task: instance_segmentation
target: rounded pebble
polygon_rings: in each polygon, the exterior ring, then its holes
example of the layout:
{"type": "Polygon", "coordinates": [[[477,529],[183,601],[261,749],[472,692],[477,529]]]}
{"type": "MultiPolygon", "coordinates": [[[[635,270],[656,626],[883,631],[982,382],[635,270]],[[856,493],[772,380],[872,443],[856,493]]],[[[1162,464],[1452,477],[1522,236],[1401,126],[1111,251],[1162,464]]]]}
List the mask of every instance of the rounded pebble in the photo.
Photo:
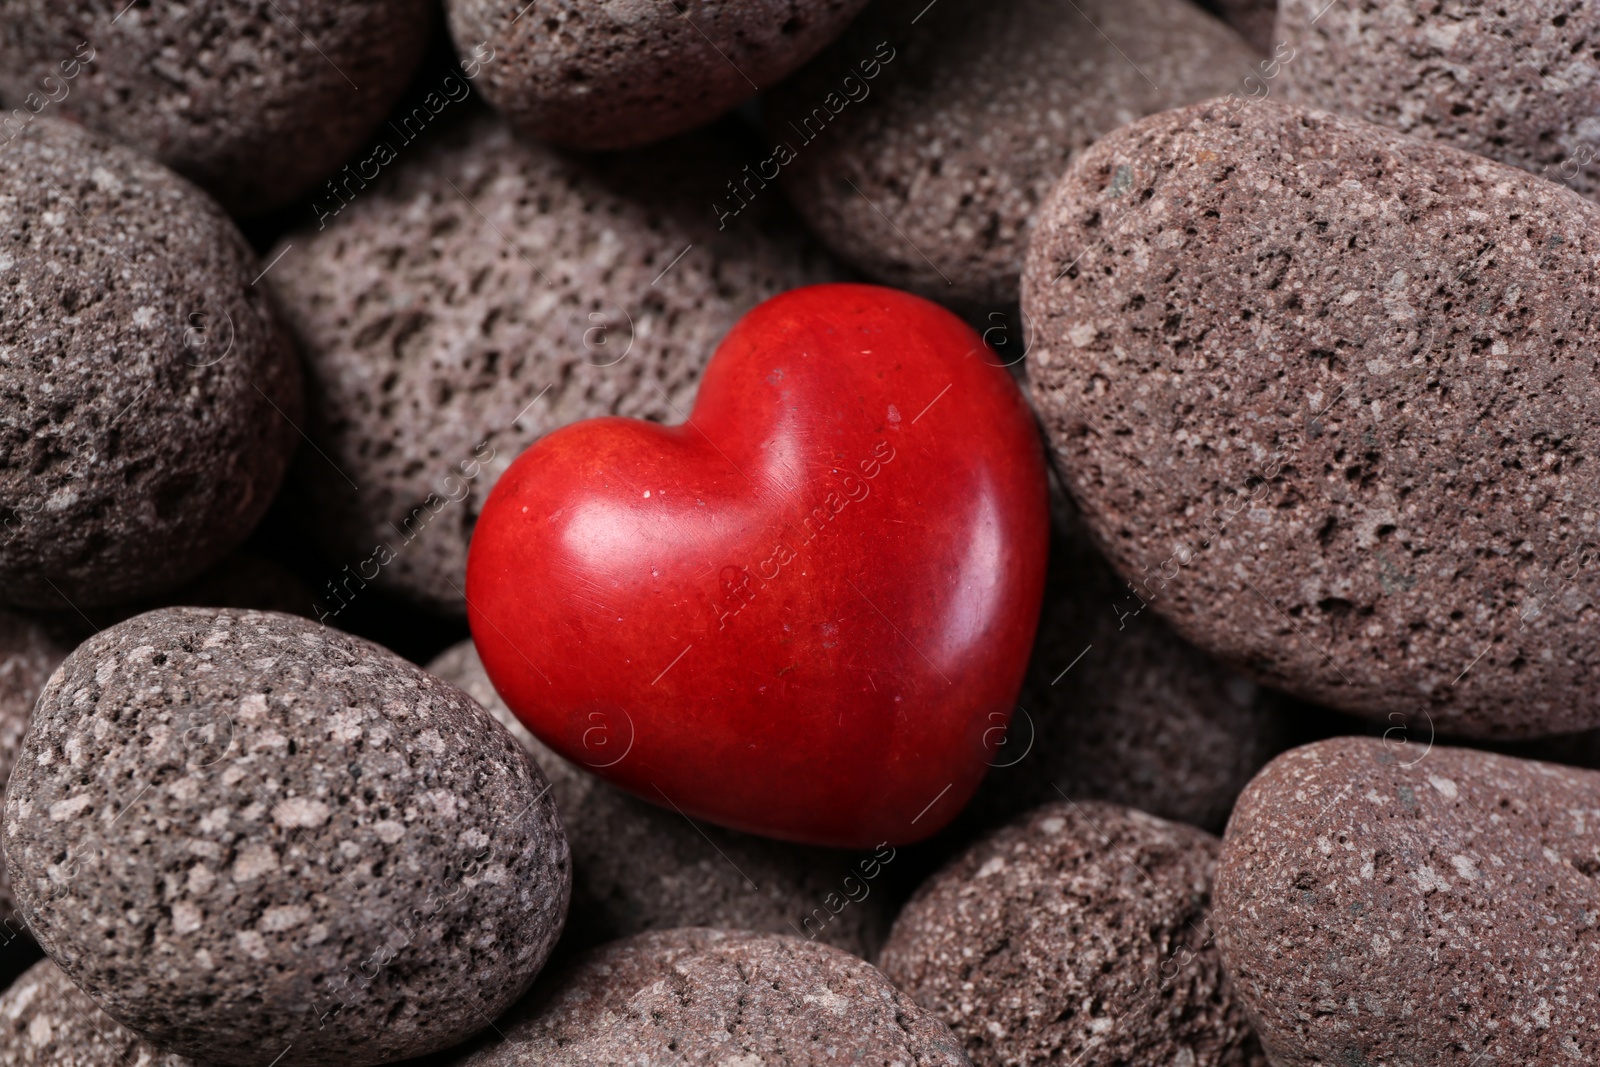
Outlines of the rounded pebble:
{"type": "Polygon", "coordinates": [[[0,994],[0,1067],[96,1067],[118,1065],[129,1067],[197,1067],[192,1060],[157,1049],[101,1011],[99,1007],[67,978],[48,957],[37,962],[0,994]]]}
{"type": "Polygon", "coordinates": [[[977,1067],[1069,1063],[1098,1067],[1130,1063],[1244,1066],[1251,1041],[1243,1009],[1229,987],[1209,929],[1211,883],[1219,842],[1200,830],[1106,803],[1060,801],[1044,806],[970,847],[920,888],[898,917],[882,956],[882,969],[898,988],[952,1027],[977,1067]]]}
{"type": "MultiPolygon", "coordinates": [[[[528,749],[545,773],[572,852],[573,890],[562,947],[585,947],[651,929],[697,926],[796,934],[872,959],[888,930],[887,889],[878,879],[897,856],[892,846],[859,855],[835,850],[800,846],[691,821],[676,812],[635,798],[552,752],[521,724],[495,691],[470,640],[454,646],[428,665],[428,671],[462,689],[504,724],[528,749]]],[[[613,754],[597,747],[592,754],[594,764],[606,763],[613,754]]]]}
{"type": "MultiPolygon", "coordinates": [[[[766,99],[773,165],[758,168],[758,178],[781,171],[785,191],[826,244],[873,279],[942,301],[1001,309],[1015,303],[1028,233],[1042,201],[1070,161],[1099,136],[1142,115],[1238,89],[1259,58],[1231,29],[1187,0],[1083,0],[1075,5],[1043,0],[944,0],[930,9],[925,0],[895,0],[874,5],[827,53],[766,99]]],[[[721,202],[734,209],[739,202],[725,193],[721,202]]]]}
{"type": "Polygon", "coordinates": [[[18,120],[30,121],[35,113],[63,115],[119,140],[190,178],[235,213],[246,214],[287,203],[330,174],[371,136],[420,63],[435,17],[427,0],[380,0],[356,4],[332,0],[275,0],[271,3],[181,5],[130,3],[125,0],[5,0],[0,5],[0,87],[18,120]]]}
{"type": "Polygon", "coordinates": [[[526,18],[494,0],[446,0],[450,28],[465,62],[477,42],[487,42],[496,58],[484,68],[481,84],[485,96],[525,134],[560,145],[587,150],[637,147],[698,127],[781,80],[839,35],[867,0],[751,0],[733,5],[702,0],[596,5],[578,0],[548,0],[526,18]]]}
{"type": "Polygon", "coordinates": [[[1109,801],[1215,832],[1221,831],[1236,797],[1262,765],[1289,744],[1288,700],[1220,665],[1176,635],[1153,611],[1144,610],[1091,544],[1074,508],[1053,492],[1053,538],[1045,597],[1032,659],[1005,740],[971,807],[987,825],[995,825],[1063,795],[1109,801]]]}
{"type": "Polygon", "coordinates": [[[0,240],[0,479],[0,600],[17,606],[58,607],[64,599],[83,608],[126,601],[172,589],[219,560],[243,540],[269,506],[297,443],[302,401],[299,366],[262,288],[249,285],[259,268],[243,238],[212,202],[165,168],[68,123],[39,117],[0,152],[0,193],[9,221],[0,240]]]}
{"type": "Polygon", "coordinates": [[[1243,793],[1229,826],[1217,877],[1215,920],[1222,952],[1268,1054],[1276,1064],[1571,1064],[1600,1062],[1600,773],[1464,749],[1399,747],[1380,739],[1345,737],[1297,748],[1275,759],[1243,793]]]}
{"type": "Polygon", "coordinates": [[[312,386],[311,434],[320,450],[303,449],[294,479],[298,515],[344,570],[316,592],[318,618],[331,622],[369,580],[446,613],[464,617],[464,564],[475,519],[494,482],[520,451],[551,429],[582,418],[611,414],[678,422],[691,405],[701,370],[721,336],[750,308],[777,292],[830,277],[799,234],[776,217],[719,232],[708,208],[721,175],[737,157],[727,142],[705,135],[666,149],[583,161],[514,138],[502,124],[486,118],[466,124],[399,163],[386,182],[366,191],[323,231],[293,236],[297,268],[270,276],[306,355],[312,386]]]}
{"type": "Polygon", "coordinates": [[[104,631],[74,650],[45,687],[6,795],[4,847],[20,909],[46,953],[108,1014],[162,1048],[206,1060],[243,1065],[367,1065],[446,1048],[482,1028],[526,990],[558,939],[571,877],[566,844],[541,771],[511,737],[465,694],[375,645],[292,615],[176,607],[148,613],[104,631]]]}
{"type": "MultiPolygon", "coordinates": [[[[0,608],[0,792],[4,789],[16,764],[36,701],[47,680],[70,651],[48,628],[28,617],[0,608]]],[[[15,914],[16,906],[4,864],[0,862],[0,952],[22,931],[22,924],[15,914]]]]}
{"type": "Polygon", "coordinates": [[[1600,398],[1585,355],[1600,336],[1600,280],[1591,264],[1600,246],[1600,209],[1568,190],[1500,164],[1359,121],[1269,103],[1214,102],[1157,115],[1111,134],[1078,159],[1052,195],[1031,244],[1022,304],[1033,325],[1030,388],[1060,469],[1098,547],[1180,635],[1262,683],[1323,705],[1416,729],[1506,739],[1600,726],[1600,617],[1585,608],[1600,591],[1589,535],[1600,507],[1600,466],[1590,462],[1589,410],[1600,398]]]}
{"type": "Polygon", "coordinates": [[[623,1063],[671,1063],[811,1067],[847,1063],[897,1064],[909,1067],[960,1067],[969,1063],[948,1029],[895,988],[872,965],[834,948],[779,935],[691,928],[645,933],[592,950],[500,1024],[506,1039],[462,1059],[461,1067],[611,1067],[623,1063]]]}
{"type": "Polygon", "coordinates": [[[1600,195],[1600,144],[1594,122],[1600,107],[1600,9],[1579,0],[1511,0],[1496,4],[1418,5],[1407,0],[1368,0],[1358,5],[1321,0],[1282,0],[1275,34],[1296,48],[1296,57],[1283,68],[1287,100],[1319,106],[1499,160],[1565,183],[1590,198],[1600,195]]]}

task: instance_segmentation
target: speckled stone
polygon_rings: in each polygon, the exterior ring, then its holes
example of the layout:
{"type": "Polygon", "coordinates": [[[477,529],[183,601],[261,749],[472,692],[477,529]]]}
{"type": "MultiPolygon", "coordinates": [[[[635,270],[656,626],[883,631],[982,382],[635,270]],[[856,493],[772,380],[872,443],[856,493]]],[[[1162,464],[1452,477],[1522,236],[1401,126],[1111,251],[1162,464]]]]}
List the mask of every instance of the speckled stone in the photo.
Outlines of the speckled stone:
{"type": "Polygon", "coordinates": [[[1106,800],[1216,832],[1222,829],[1235,798],[1261,766],[1289,744],[1292,702],[1220,665],[1176,635],[1152,610],[1143,610],[1090,542],[1074,507],[1053,492],[1053,536],[1045,598],[1033,655],[1005,741],[970,808],[987,825],[996,825],[1061,796],[1106,800]]]}
{"type": "Polygon", "coordinates": [[[1274,28],[1279,0],[1205,0],[1204,6],[1215,11],[1223,20],[1236,29],[1245,40],[1260,53],[1272,52],[1279,39],[1274,39],[1274,28]]]}
{"type": "Polygon", "coordinates": [[[1244,1065],[1249,1034],[1242,1008],[1228,987],[1209,927],[1211,883],[1219,844],[1211,834],[1123,807],[1092,801],[1058,801],[1040,808],[967,849],[919,889],[896,921],[882,958],[883,971],[903,992],[950,1025],[977,1066],[1073,1063],[1085,1067],[1137,1064],[1244,1065]]]}
{"type": "Polygon", "coordinates": [[[1259,60],[1235,32],[1187,0],[1081,0],[1076,5],[1044,0],[943,0],[931,9],[925,0],[890,0],[874,5],[825,55],[766,99],[769,137],[795,157],[780,167],[785,190],[814,230],[837,253],[876,280],[947,302],[1000,308],[1015,303],[1029,229],[1045,196],[1071,160],[1096,138],[1145,114],[1236,90],[1259,60]]]}
{"type": "Polygon", "coordinates": [[[1033,325],[1030,388],[1060,468],[1099,548],[1180,635],[1261,682],[1307,700],[1415,729],[1505,739],[1600,726],[1600,616],[1589,607],[1600,591],[1592,538],[1600,512],[1600,466],[1589,461],[1591,407],[1600,397],[1587,354],[1600,334],[1600,209],[1566,189],[1497,163],[1351,119],[1264,102],[1236,107],[1219,102],[1164,113],[1113,133],[1082,155],[1051,196],[1031,245],[1022,301],[1033,325]]]}
{"type": "MultiPolygon", "coordinates": [[[[16,763],[37,697],[52,673],[70,651],[45,626],[26,616],[0,609],[0,791],[4,788],[16,763]]],[[[23,931],[4,864],[0,861],[0,953],[23,931]]]]}
{"type": "Polygon", "coordinates": [[[513,137],[502,124],[484,117],[427,146],[419,141],[380,184],[363,191],[325,230],[291,236],[295,267],[269,276],[305,350],[312,384],[312,434],[321,452],[302,450],[294,481],[303,503],[293,509],[346,570],[318,593],[319,617],[331,619],[370,580],[447,613],[464,617],[463,584],[468,542],[479,511],[498,475],[536,438],[568,422],[603,414],[678,422],[690,408],[703,365],[722,336],[745,311],[780,291],[832,277],[797,229],[776,214],[719,232],[709,205],[738,156],[727,142],[706,135],[658,150],[583,161],[513,137]]]}
{"type": "Polygon", "coordinates": [[[1278,1067],[1408,1063],[1488,1067],[1600,1063],[1600,774],[1441,745],[1421,754],[1372,738],[1337,738],[1292,750],[1272,762],[1245,791],[1230,823],[1217,878],[1215,920],[1222,952],[1267,1052],[1278,1067]]]}
{"type": "Polygon", "coordinates": [[[182,5],[131,3],[126,0],[3,0],[0,4],[0,90],[18,123],[35,112],[68,116],[129,145],[192,179],[235,213],[251,213],[291,201],[331,173],[372,134],[420,63],[435,17],[428,0],[381,0],[356,4],[332,0],[250,0],[182,5]]]}
{"type": "MultiPolygon", "coordinates": [[[[867,959],[873,958],[889,928],[888,889],[881,876],[897,856],[892,846],[862,854],[800,846],[691,821],[677,812],[632,797],[551,751],[520,723],[495,691],[470,640],[453,647],[427,666],[429,671],[465,691],[496,717],[528,748],[552,784],[551,793],[566,832],[572,853],[573,888],[562,950],[593,945],[650,929],[698,926],[792,934],[827,943],[867,959]]],[[[597,742],[591,756],[597,766],[616,755],[597,742]]],[[[623,739],[610,737],[605,743],[613,747],[623,739]]]]}
{"type": "Polygon", "coordinates": [[[71,654],[44,689],[6,795],[4,847],[20,909],[46,952],[106,1013],[162,1048],[227,1065],[372,1065],[447,1047],[485,1026],[527,989],[559,935],[571,878],[566,844],[543,774],[512,738],[466,695],[375,645],[292,615],[178,607],[145,614],[98,634],[71,654]]]}
{"type": "Polygon", "coordinates": [[[708,0],[645,0],[597,5],[579,0],[545,0],[524,18],[519,8],[489,0],[446,0],[451,32],[464,61],[473,57],[475,42],[487,42],[495,55],[481,77],[482,92],[521,130],[544,141],[579,149],[619,149],[639,146],[698,127],[783,79],[836,37],[868,0],[746,0],[735,5],[708,0]]]}
{"type": "Polygon", "coordinates": [[[592,950],[552,983],[544,985],[499,1026],[507,1038],[460,1060],[462,1067],[609,1067],[619,1064],[682,1064],[686,1067],[751,1067],[761,1064],[807,1067],[850,1063],[897,1065],[904,1067],[958,1067],[969,1063],[949,1029],[894,988],[873,966],[838,949],[779,935],[688,928],[645,933],[592,950]]]}
{"type": "Polygon", "coordinates": [[[193,1060],[161,1051],[105,1014],[48,959],[38,961],[0,995],[0,1067],[198,1067],[193,1060]]]}
{"type": "Polygon", "coordinates": [[[1317,105],[1512,164],[1567,184],[1591,198],[1600,195],[1600,10],[1584,0],[1512,0],[1496,4],[1449,2],[1424,6],[1405,0],[1377,0],[1327,5],[1326,0],[1282,0],[1274,33],[1297,48],[1296,58],[1283,69],[1286,100],[1317,105]]]}
{"type": "Polygon", "coordinates": [[[259,267],[236,228],[209,199],[159,165],[65,122],[39,117],[0,152],[0,596],[15,606],[57,607],[63,597],[85,607],[131,600],[175,587],[219,560],[245,537],[270,504],[300,438],[288,420],[302,418],[299,367],[262,289],[249,286],[259,267]]]}

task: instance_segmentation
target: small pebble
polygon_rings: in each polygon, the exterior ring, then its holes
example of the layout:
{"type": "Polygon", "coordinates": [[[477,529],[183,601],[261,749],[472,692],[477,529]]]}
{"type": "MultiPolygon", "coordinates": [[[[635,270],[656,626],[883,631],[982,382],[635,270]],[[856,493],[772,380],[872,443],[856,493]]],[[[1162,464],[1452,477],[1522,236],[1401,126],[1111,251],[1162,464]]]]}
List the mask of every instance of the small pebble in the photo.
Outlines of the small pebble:
{"type": "Polygon", "coordinates": [[[1600,726],[1600,616],[1586,606],[1600,595],[1594,551],[1578,535],[1600,516],[1600,466],[1589,461],[1591,410],[1600,400],[1588,357],[1600,335],[1592,310],[1600,300],[1600,209],[1565,188],[1495,162],[1353,119],[1265,102],[1218,101],[1156,115],[1110,134],[1077,159],[1047,203],[1030,248],[1022,305],[1034,328],[1028,364],[1032,396],[1067,484],[1096,540],[1133,589],[1124,606],[1147,602],[1184,638],[1263,684],[1319,704],[1412,729],[1505,740],[1600,726]]]}
{"type": "Polygon", "coordinates": [[[1407,0],[1364,0],[1360,3],[1329,3],[1325,0],[1282,0],[1275,35],[1295,48],[1295,58],[1284,66],[1285,99],[1320,106],[1515,165],[1567,185],[1592,199],[1600,194],[1600,132],[1595,125],[1600,98],[1600,8],[1580,0],[1509,0],[1494,4],[1417,4],[1407,0]]]}
{"type": "Polygon", "coordinates": [[[1600,773],[1458,748],[1397,746],[1382,739],[1345,737],[1296,748],[1273,761],[1243,793],[1229,826],[1217,877],[1215,920],[1222,952],[1268,1054],[1276,1064],[1400,1064],[1558,1065],[1600,1063],[1600,773]]]}
{"type": "Polygon", "coordinates": [[[38,961],[0,994],[0,1067],[199,1067],[193,1061],[154,1047],[101,1011],[99,1007],[67,978],[49,958],[38,961]]]}
{"type": "Polygon", "coordinates": [[[748,0],[735,4],[693,0],[595,5],[578,0],[544,0],[536,10],[516,9],[492,0],[446,0],[449,25],[464,62],[473,59],[476,42],[487,42],[496,58],[484,67],[481,86],[488,99],[525,133],[542,140],[578,149],[619,149],[645,145],[699,126],[782,80],[839,34],[867,0],[748,0]]]}
{"type": "Polygon", "coordinates": [[[119,140],[188,177],[236,214],[249,214],[289,202],[329,175],[370,137],[399,96],[421,60],[435,17],[428,0],[284,0],[267,4],[211,3],[177,5],[116,0],[5,0],[0,6],[0,91],[22,122],[38,114],[59,114],[119,140]]]}
{"type": "Polygon", "coordinates": [[[559,936],[571,879],[566,843],[543,775],[514,739],[468,696],[377,646],[293,615],[175,607],[138,616],[103,632],[74,650],[46,685],[5,796],[4,846],[20,910],[46,953],[109,1015],[167,1051],[231,1064],[367,1065],[443,1049],[484,1027],[527,989],[559,936]]]}
{"type": "Polygon", "coordinates": [[[513,137],[504,125],[484,116],[410,152],[382,183],[362,192],[322,230],[292,236],[296,268],[269,276],[304,349],[311,378],[313,449],[302,450],[294,478],[294,512],[342,569],[315,592],[318,618],[332,623],[370,581],[439,611],[462,617],[466,552],[477,514],[499,474],[535,439],[568,422],[605,414],[679,422],[691,407],[701,370],[724,333],[750,308],[781,291],[831,276],[798,231],[774,213],[719,234],[709,209],[723,171],[739,157],[727,141],[706,135],[659,150],[583,161],[513,137]]]}
{"type": "MultiPolygon", "coordinates": [[[[881,877],[897,858],[892,846],[861,854],[795,845],[689,820],[678,813],[633,797],[549,750],[523,726],[495,691],[470,640],[453,647],[427,666],[430,672],[463,690],[504,724],[532,754],[552,784],[551,793],[572,850],[573,888],[562,949],[586,947],[652,929],[697,926],[791,934],[831,945],[872,960],[888,930],[888,888],[881,877]]],[[[596,746],[592,762],[603,765],[613,755],[596,746]]]]}
{"type": "Polygon", "coordinates": [[[1220,843],[1211,834],[1123,807],[1092,801],[1060,801],[1040,808],[970,847],[922,886],[897,918],[882,957],[883,972],[911,998],[950,1025],[978,1067],[1068,1063],[1091,1067],[1127,1064],[1246,1065],[1253,1044],[1243,1008],[1229,986],[1209,928],[1211,884],[1220,843]]]}
{"type": "Polygon", "coordinates": [[[821,1067],[838,1064],[889,1064],[922,1067],[961,1067],[969,1063],[949,1029],[894,988],[872,965],[837,949],[778,935],[694,928],[647,932],[591,951],[497,1025],[506,1038],[459,1060],[460,1067],[610,1067],[620,1064],[716,1064],[725,1067],[821,1067]]]}
{"type": "MultiPolygon", "coordinates": [[[[1044,197],[1072,159],[1098,137],[1142,115],[1236,90],[1259,59],[1235,32],[1187,0],[1083,0],[1076,4],[1039,0],[940,0],[896,0],[875,5],[821,58],[765,101],[773,164],[757,168],[757,179],[781,174],[785,190],[824,242],[871,278],[945,302],[1002,310],[1014,304],[1029,231],[1044,197]]],[[[739,191],[765,195],[740,176],[739,191]]]]}
{"type": "Polygon", "coordinates": [[[163,593],[192,578],[237,547],[266,511],[300,440],[293,423],[302,420],[301,375],[287,335],[278,325],[263,287],[251,287],[260,267],[238,231],[212,202],[164,167],[69,123],[41,116],[0,151],[0,198],[8,221],[0,237],[0,526],[0,602],[23,607],[96,607],[163,593]]]}

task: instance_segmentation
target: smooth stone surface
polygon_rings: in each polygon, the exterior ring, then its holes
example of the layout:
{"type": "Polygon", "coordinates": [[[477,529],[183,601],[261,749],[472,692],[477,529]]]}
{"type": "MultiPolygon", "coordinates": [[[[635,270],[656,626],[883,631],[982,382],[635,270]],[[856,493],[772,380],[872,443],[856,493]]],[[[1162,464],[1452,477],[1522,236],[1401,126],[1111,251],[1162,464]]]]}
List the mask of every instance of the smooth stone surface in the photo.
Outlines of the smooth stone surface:
{"type": "Polygon", "coordinates": [[[1168,112],[1117,131],[1083,154],[1051,196],[1031,245],[1022,303],[1033,324],[1030,389],[1062,472],[1099,548],[1180,635],[1263,684],[1339,710],[1437,732],[1507,739],[1600,726],[1600,616],[1588,607],[1600,592],[1592,540],[1600,491],[1590,410],[1600,398],[1587,357],[1600,333],[1600,209],[1562,187],[1494,162],[1353,120],[1269,103],[1217,103],[1168,112]]]}
{"type": "MultiPolygon", "coordinates": [[[[1028,233],[1042,201],[1071,160],[1098,137],[1143,115],[1238,89],[1259,59],[1235,32],[1187,0],[1083,0],[1075,5],[1043,0],[943,0],[931,9],[925,0],[894,0],[872,6],[825,55],[765,99],[769,137],[794,157],[786,162],[779,150],[783,188],[825,243],[872,279],[946,302],[1003,310],[1015,303],[1028,233]]],[[[766,166],[756,176],[769,176],[778,166],[766,166]]]]}
{"type": "Polygon", "coordinates": [[[1289,744],[1292,702],[1226,668],[1174,634],[1152,610],[1144,610],[1092,544],[1075,509],[1057,492],[1052,493],[1053,529],[1049,572],[1038,638],[1006,740],[968,813],[993,826],[1062,796],[1109,801],[1219,833],[1238,794],[1262,765],[1289,744]]]}
{"type": "MultiPolygon", "coordinates": [[[[548,749],[518,720],[495,691],[470,640],[452,647],[427,666],[430,672],[463,690],[498,719],[530,752],[546,775],[572,852],[573,887],[562,949],[586,947],[651,929],[698,926],[796,935],[828,944],[871,960],[888,932],[887,887],[877,879],[897,855],[892,847],[861,854],[795,845],[689,820],[679,813],[632,797],[548,749]]],[[[598,766],[617,756],[622,738],[595,736],[590,758],[598,766]]]]}
{"type": "Polygon", "coordinates": [[[1600,773],[1439,745],[1425,752],[1373,738],[1337,738],[1289,751],[1271,763],[1243,794],[1229,826],[1217,879],[1215,920],[1221,949],[1267,1052],[1278,1067],[1336,1064],[1422,1063],[1500,1067],[1592,1063],[1600,1059],[1600,773]]]}
{"type": "Polygon", "coordinates": [[[1422,6],[1403,0],[1326,4],[1325,0],[1282,0],[1274,34],[1297,48],[1297,57],[1283,69],[1286,99],[1324,107],[1525,168],[1594,198],[1600,194],[1600,33],[1600,8],[1573,0],[1511,0],[1496,5],[1454,2],[1422,6]]]}
{"type": "Polygon", "coordinates": [[[593,950],[552,983],[544,985],[499,1025],[507,1039],[461,1059],[461,1067],[606,1067],[624,1063],[720,1064],[729,1067],[763,1064],[808,1067],[847,1063],[892,1064],[919,1067],[958,1067],[969,1063],[948,1029],[895,988],[873,966],[835,948],[770,934],[689,928],[645,933],[593,950]]]}
{"type": "Polygon", "coordinates": [[[104,1013],[64,975],[48,957],[36,963],[0,994],[0,1067],[114,1067],[200,1067],[192,1060],[157,1049],[104,1013]]]}
{"type": "Polygon", "coordinates": [[[39,117],[0,152],[0,210],[7,221],[0,239],[0,556],[0,601],[17,606],[58,607],[63,599],[86,608],[136,599],[176,587],[219,560],[243,540],[270,504],[300,438],[290,421],[302,419],[300,367],[262,289],[249,286],[260,267],[235,227],[211,201],[165,168],[68,123],[39,117]]]}
{"type": "Polygon", "coordinates": [[[523,132],[544,141],[580,149],[619,149],[645,145],[699,126],[783,79],[837,36],[864,6],[867,0],[745,0],[737,5],[705,0],[596,4],[575,0],[546,0],[529,13],[490,0],[448,0],[445,5],[452,34],[465,61],[475,42],[486,41],[494,49],[495,61],[486,66],[481,85],[486,96],[523,132]]]}
{"type": "Polygon", "coordinates": [[[1128,1063],[1214,1065],[1246,1065],[1250,1040],[1243,1009],[1229,987],[1209,929],[1211,885],[1219,843],[1211,834],[1123,807],[1092,801],[1060,801],[1040,808],[970,847],[921,887],[898,917],[882,956],[882,969],[897,987],[952,1028],[977,1066],[1070,1063],[1096,1067],[1128,1063]]]}
{"type": "Polygon", "coordinates": [[[127,144],[192,179],[235,213],[248,214],[289,202],[335,171],[373,132],[403,90],[422,57],[435,17],[428,0],[380,0],[356,4],[335,0],[274,0],[269,4],[131,4],[123,0],[5,0],[0,5],[0,91],[11,108],[66,116],[127,144]]]}
{"type": "Polygon", "coordinates": [[[180,607],[145,614],[103,632],[77,648],[46,685],[6,795],[5,852],[20,910],[49,956],[109,1015],[163,1048],[226,1065],[375,1064],[448,1047],[487,1025],[529,986],[559,935],[571,878],[567,846],[541,771],[503,728],[465,694],[375,645],[291,615],[180,607]]]}
{"type": "Polygon", "coordinates": [[[772,213],[718,233],[709,207],[723,174],[739,157],[729,142],[707,135],[649,152],[581,160],[513,137],[505,126],[485,116],[429,144],[417,143],[382,183],[366,190],[322,231],[291,235],[298,267],[269,276],[307,356],[313,404],[309,430],[322,454],[304,449],[293,477],[297,514],[344,570],[316,592],[318,617],[331,622],[370,580],[445,613],[463,617],[466,549],[479,512],[494,482],[520,451],[547,432],[571,421],[605,414],[681,422],[713,347],[745,311],[776,292],[828,278],[830,271],[795,225],[772,213]]]}

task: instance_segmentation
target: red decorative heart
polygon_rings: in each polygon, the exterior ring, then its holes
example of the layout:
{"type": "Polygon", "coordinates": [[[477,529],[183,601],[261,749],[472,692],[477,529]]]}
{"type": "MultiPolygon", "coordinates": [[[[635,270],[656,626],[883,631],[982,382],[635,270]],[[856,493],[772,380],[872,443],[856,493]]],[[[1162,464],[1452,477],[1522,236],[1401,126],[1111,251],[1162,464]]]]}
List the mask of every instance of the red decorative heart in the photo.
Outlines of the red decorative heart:
{"type": "Polygon", "coordinates": [[[678,427],[608,417],[573,424],[543,438],[516,460],[489,496],[470,547],[466,590],[473,634],[489,676],[518,716],[551,748],[643,798],[726,826],[799,841],[856,848],[913,841],[939,830],[966,804],[1002,739],[1031,649],[1042,592],[1049,533],[1043,453],[1030,410],[993,352],[956,315],[910,294],[864,285],[826,285],[792,291],[758,306],[734,327],[708,365],[692,415],[678,427]]]}

